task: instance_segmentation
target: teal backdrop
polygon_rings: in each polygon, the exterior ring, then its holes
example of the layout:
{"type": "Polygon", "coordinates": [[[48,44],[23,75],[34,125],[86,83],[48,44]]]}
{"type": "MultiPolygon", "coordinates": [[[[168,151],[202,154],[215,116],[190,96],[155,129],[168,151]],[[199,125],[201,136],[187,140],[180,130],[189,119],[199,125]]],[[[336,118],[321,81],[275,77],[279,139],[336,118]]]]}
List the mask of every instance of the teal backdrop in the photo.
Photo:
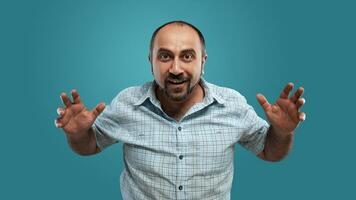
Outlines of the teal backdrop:
{"type": "Polygon", "coordinates": [[[142,84],[153,79],[147,59],[149,40],[154,29],[169,20],[185,20],[199,27],[206,37],[208,57],[204,78],[213,83],[240,91],[261,117],[266,118],[255,97],[258,92],[265,94],[270,101],[274,102],[285,84],[291,81],[297,86],[305,87],[306,104],[303,109],[307,114],[307,120],[297,128],[294,148],[289,157],[279,163],[271,163],[260,160],[241,147],[236,146],[234,180],[232,188],[232,199],[272,199],[276,200],[323,199],[356,199],[355,190],[356,169],[355,156],[355,63],[356,7],[354,1],[304,0],[295,1],[287,0],[262,1],[252,0],[219,1],[195,0],[166,1],[74,0],[49,1],[0,0],[1,124],[0,199],[35,199],[42,200],[83,199],[87,200],[108,199],[120,200],[119,177],[123,167],[122,144],[114,145],[98,155],[85,157],[74,154],[68,146],[63,132],[53,126],[57,107],[61,106],[60,93],[76,88],[87,106],[91,108],[102,101],[108,104],[117,93],[126,87],[142,84]]]}

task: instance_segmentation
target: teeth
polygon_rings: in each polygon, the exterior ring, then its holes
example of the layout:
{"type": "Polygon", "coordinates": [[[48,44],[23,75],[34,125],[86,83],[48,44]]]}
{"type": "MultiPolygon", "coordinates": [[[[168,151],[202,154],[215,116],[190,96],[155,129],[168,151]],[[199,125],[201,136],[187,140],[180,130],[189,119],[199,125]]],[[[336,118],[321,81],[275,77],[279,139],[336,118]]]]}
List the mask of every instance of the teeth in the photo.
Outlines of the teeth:
{"type": "Polygon", "coordinates": [[[168,81],[174,84],[180,84],[184,82],[184,81],[179,82],[177,81],[168,81]]]}

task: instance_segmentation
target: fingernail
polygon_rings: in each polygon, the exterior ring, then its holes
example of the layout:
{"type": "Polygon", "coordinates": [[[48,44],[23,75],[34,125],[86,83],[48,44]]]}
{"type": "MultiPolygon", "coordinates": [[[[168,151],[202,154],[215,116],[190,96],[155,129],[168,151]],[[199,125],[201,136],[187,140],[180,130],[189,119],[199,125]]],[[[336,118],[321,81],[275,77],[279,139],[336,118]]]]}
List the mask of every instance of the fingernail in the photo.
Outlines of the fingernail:
{"type": "Polygon", "coordinates": [[[305,121],[306,117],[306,114],[303,115],[301,120],[304,121],[305,121]]]}
{"type": "Polygon", "coordinates": [[[54,120],[55,125],[58,129],[59,127],[59,123],[58,125],[57,120],[54,120]]]}
{"type": "Polygon", "coordinates": [[[306,101],[305,98],[302,98],[303,105],[304,104],[305,104],[306,101]]]}
{"type": "Polygon", "coordinates": [[[58,115],[61,115],[60,108],[56,108],[58,109],[56,110],[58,115]]]}

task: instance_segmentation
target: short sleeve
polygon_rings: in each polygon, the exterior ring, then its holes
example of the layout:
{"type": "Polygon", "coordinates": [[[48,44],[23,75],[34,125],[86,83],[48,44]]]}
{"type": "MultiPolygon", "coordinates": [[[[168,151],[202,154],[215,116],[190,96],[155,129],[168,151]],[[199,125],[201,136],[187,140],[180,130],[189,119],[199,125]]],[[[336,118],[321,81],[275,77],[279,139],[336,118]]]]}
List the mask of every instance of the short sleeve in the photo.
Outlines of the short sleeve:
{"type": "Polygon", "coordinates": [[[109,135],[105,133],[103,133],[94,123],[92,127],[93,129],[95,134],[96,143],[100,150],[104,150],[107,147],[118,142],[118,141],[109,135]]]}
{"type": "Polygon", "coordinates": [[[92,127],[94,131],[96,140],[97,146],[102,150],[109,146],[118,142],[118,140],[114,137],[116,134],[120,129],[120,127],[117,118],[118,113],[116,111],[116,97],[111,103],[110,105],[106,107],[102,113],[98,116],[94,123],[92,127]]]}
{"type": "Polygon", "coordinates": [[[264,148],[267,132],[269,128],[269,124],[266,121],[259,117],[251,106],[249,106],[245,112],[245,115],[243,116],[244,126],[242,130],[241,136],[238,142],[239,144],[256,155],[260,153],[264,148]]]}

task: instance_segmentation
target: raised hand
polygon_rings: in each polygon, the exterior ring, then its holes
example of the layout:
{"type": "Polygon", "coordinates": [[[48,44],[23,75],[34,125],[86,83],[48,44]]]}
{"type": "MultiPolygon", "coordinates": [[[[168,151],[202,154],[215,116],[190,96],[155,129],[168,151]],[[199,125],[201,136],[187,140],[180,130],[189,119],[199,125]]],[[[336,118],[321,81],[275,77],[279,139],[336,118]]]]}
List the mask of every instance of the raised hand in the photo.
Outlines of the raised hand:
{"type": "Polygon", "coordinates": [[[98,104],[93,110],[88,110],[84,105],[80,99],[79,93],[75,90],[72,90],[71,92],[73,99],[73,101],[70,100],[66,93],[62,93],[60,96],[65,106],[64,108],[57,108],[57,112],[59,116],[55,121],[56,127],[61,128],[68,134],[70,135],[84,133],[90,129],[98,115],[104,110],[106,104],[102,103],[98,104]]]}
{"type": "Polygon", "coordinates": [[[275,104],[270,104],[265,97],[261,94],[257,94],[257,99],[260,104],[263,108],[268,119],[275,131],[279,133],[285,133],[287,134],[293,132],[300,122],[300,121],[304,121],[306,116],[304,112],[300,112],[300,108],[304,105],[305,99],[301,97],[304,91],[304,88],[300,87],[297,90],[290,98],[289,94],[293,87],[293,83],[288,83],[280,95],[279,99],[277,100],[275,104]]]}

